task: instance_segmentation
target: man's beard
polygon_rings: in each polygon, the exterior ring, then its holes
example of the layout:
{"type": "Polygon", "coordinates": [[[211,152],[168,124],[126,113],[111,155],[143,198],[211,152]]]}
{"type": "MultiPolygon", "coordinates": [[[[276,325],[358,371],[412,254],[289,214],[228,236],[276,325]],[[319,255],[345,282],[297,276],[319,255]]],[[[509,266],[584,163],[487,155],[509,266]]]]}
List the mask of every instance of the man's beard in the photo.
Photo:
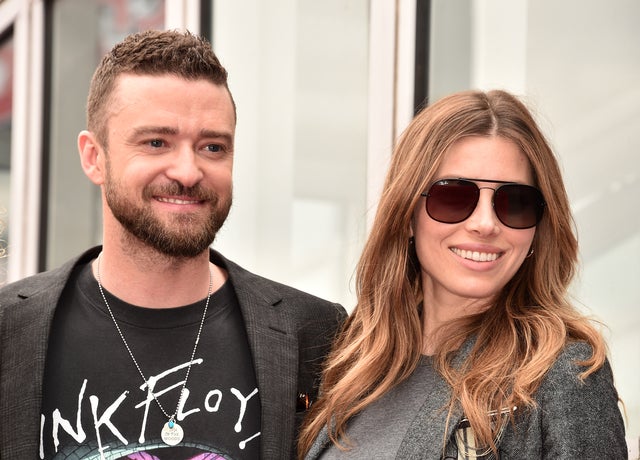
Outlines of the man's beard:
{"type": "Polygon", "coordinates": [[[163,186],[145,186],[142,194],[143,202],[150,205],[139,205],[128,198],[123,186],[108,173],[104,185],[107,204],[115,217],[130,234],[148,246],[170,257],[189,258],[199,255],[211,245],[227,217],[231,206],[231,192],[223,202],[215,192],[202,188],[199,184],[193,187],[185,187],[176,181],[163,186]],[[208,218],[203,219],[201,214],[176,213],[172,215],[168,214],[168,222],[164,223],[154,212],[150,204],[156,195],[187,197],[204,201],[209,208],[208,218]]]}

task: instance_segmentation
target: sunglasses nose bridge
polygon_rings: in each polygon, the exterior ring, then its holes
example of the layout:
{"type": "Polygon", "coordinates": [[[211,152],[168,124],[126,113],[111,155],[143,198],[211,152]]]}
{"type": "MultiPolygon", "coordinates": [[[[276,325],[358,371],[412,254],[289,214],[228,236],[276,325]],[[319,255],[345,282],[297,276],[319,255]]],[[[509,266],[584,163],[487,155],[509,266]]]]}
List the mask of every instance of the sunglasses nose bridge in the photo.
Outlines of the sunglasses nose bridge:
{"type": "Polygon", "coordinates": [[[476,208],[480,203],[482,194],[480,192],[485,189],[490,190],[494,193],[491,194],[491,201],[492,207],[494,207],[494,203],[495,195],[500,186],[499,187],[477,186],[479,191],[478,196],[478,200],[476,204],[476,208]]]}
{"type": "Polygon", "coordinates": [[[495,193],[499,187],[495,187],[481,186],[483,187],[477,186],[479,190],[487,189],[491,190],[495,193]]]}
{"type": "MultiPolygon", "coordinates": [[[[496,192],[503,186],[501,185],[500,185],[496,187],[482,186],[477,186],[479,191],[480,192],[485,189],[490,190],[494,193],[491,194],[491,202],[492,210],[495,214],[496,213],[495,206],[495,202],[496,192]]],[[[479,205],[481,198],[482,193],[479,193],[478,200],[476,207],[479,205]]],[[[498,219],[500,219],[499,216],[498,219]]],[[[497,218],[497,213],[496,216],[497,218]]]]}
{"type": "Polygon", "coordinates": [[[484,231],[493,231],[496,227],[496,225],[500,220],[496,213],[494,201],[495,193],[499,187],[478,186],[478,193],[475,206],[472,212],[468,217],[472,226],[481,229],[484,231]],[[483,197],[481,192],[486,189],[487,190],[491,190],[491,196],[490,201],[487,202],[483,197]]]}

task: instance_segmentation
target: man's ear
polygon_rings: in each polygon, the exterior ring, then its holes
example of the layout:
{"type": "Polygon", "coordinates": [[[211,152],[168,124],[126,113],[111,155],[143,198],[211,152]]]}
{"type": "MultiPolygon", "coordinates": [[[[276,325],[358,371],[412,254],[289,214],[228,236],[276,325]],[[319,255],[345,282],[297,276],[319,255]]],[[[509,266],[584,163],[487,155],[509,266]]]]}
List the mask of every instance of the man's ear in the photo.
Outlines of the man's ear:
{"type": "Polygon", "coordinates": [[[78,147],[82,168],[86,176],[96,185],[101,185],[104,183],[105,169],[106,165],[105,162],[104,151],[100,144],[98,143],[94,133],[83,129],[78,136],[78,147]]]}

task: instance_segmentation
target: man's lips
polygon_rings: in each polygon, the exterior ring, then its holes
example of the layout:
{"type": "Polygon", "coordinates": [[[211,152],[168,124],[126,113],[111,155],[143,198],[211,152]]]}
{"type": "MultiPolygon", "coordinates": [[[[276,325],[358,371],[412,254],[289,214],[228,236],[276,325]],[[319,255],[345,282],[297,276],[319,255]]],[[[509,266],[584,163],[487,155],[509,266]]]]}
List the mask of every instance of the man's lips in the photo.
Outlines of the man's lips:
{"type": "Polygon", "coordinates": [[[156,200],[161,202],[173,204],[184,205],[188,205],[199,204],[203,202],[203,200],[196,199],[192,198],[185,198],[165,197],[155,197],[156,200]]]}

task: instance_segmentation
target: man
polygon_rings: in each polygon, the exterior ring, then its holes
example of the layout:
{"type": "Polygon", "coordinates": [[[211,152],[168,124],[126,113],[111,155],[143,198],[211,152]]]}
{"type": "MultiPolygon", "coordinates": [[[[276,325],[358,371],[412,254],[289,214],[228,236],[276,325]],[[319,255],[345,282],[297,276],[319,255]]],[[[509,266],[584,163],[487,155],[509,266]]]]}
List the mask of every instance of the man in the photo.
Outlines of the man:
{"type": "Polygon", "coordinates": [[[0,459],[45,458],[149,458],[286,459],[293,455],[297,427],[305,410],[316,395],[320,364],[345,313],[344,308],[252,274],[208,248],[231,208],[232,171],[236,115],[225,72],[207,42],[189,33],[149,31],[127,37],[105,56],[92,79],[87,108],[88,130],[80,132],[78,143],[82,168],[91,181],[101,187],[103,203],[103,247],[93,248],[62,267],[6,286],[0,295],[0,459]]]}

